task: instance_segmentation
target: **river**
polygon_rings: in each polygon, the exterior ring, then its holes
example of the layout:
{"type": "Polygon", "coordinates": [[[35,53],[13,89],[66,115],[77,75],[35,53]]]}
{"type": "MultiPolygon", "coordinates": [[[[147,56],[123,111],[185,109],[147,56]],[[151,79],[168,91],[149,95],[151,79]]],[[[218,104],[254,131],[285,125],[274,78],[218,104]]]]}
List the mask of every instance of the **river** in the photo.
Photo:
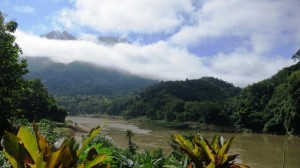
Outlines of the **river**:
{"type": "MultiPolygon", "coordinates": [[[[234,136],[235,140],[230,152],[240,154],[240,160],[251,167],[256,168],[282,168],[285,139],[287,143],[286,152],[286,157],[285,168],[296,168],[300,167],[300,137],[288,137],[275,135],[255,134],[227,133],[211,132],[200,132],[210,141],[215,134],[222,135],[225,139],[234,136]]],[[[127,143],[125,136],[125,130],[129,129],[135,133],[133,140],[141,149],[153,149],[159,147],[163,149],[164,153],[172,151],[167,142],[172,134],[177,133],[185,134],[190,131],[183,131],[161,128],[140,126],[120,119],[97,118],[73,116],[70,116],[65,119],[70,120],[87,128],[87,130],[96,126],[105,124],[104,130],[102,132],[108,135],[121,147],[126,147],[127,143]]]]}

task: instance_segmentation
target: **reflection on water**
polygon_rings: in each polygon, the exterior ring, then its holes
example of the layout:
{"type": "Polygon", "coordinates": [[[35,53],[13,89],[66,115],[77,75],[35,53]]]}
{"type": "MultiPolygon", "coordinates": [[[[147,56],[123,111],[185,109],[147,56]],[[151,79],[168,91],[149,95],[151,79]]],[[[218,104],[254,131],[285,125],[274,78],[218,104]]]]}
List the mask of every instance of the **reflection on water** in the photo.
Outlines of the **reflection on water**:
{"type": "MultiPolygon", "coordinates": [[[[242,156],[240,158],[242,162],[254,168],[281,168],[283,159],[284,142],[286,137],[282,136],[258,134],[222,133],[214,132],[201,132],[210,141],[215,134],[219,134],[226,138],[236,136],[235,140],[230,153],[238,153],[242,156]]],[[[127,141],[125,137],[125,130],[130,129],[136,134],[132,140],[142,149],[153,149],[159,147],[163,149],[164,153],[168,153],[172,150],[167,143],[171,134],[178,133],[186,134],[190,131],[175,131],[170,129],[147,127],[138,127],[138,126],[127,122],[123,120],[82,117],[68,117],[67,120],[71,120],[81,125],[91,128],[106,123],[106,125],[103,132],[111,136],[114,141],[122,147],[127,147],[127,141]]],[[[287,139],[286,168],[298,168],[300,164],[300,139],[297,137],[288,137],[287,139]]]]}

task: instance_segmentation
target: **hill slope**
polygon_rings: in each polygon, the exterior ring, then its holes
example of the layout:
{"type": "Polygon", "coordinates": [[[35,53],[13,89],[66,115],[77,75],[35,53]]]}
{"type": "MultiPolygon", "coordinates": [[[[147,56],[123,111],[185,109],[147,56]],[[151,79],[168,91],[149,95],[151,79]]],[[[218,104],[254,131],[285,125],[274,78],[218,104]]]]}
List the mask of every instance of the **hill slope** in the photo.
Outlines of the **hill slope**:
{"type": "Polygon", "coordinates": [[[106,110],[107,113],[111,115],[122,115],[130,118],[132,117],[145,116],[150,119],[156,120],[177,121],[196,121],[210,123],[220,122],[218,124],[225,124],[228,118],[225,113],[223,115],[222,107],[226,101],[234,96],[238,95],[240,88],[236,87],[229,83],[212,77],[203,77],[203,78],[195,80],[161,82],[148,88],[135,97],[130,99],[121,99],[112,103],[106,110]]]}
{"type": "Polygon", "coordinates": [[[157,82],[157,81],[145,79],[141,77],[135,76],[127,73],[123,73],[119,71],[106,68],[98,67],[92,64],[81,62],[73,62],[68,64],[56,63],[52,61],[47,58],[39,57],[41,58],[26,57],[28,63],[29,73],[26,77],[28,79],[36,78],[40,78],[43,82],[48,88],[50,93],[56,95],[93,95],[114,96],[123,94],[138,90],[144,88],[153,84],[157,82]]]}
{"type": "Polygon", "coordinates": [[[243,89],[240,95],[236,97],[232,103],[233,115],[235,125],[240,128],[246,128],[258,132],[285,134],[285,133],[300,134],[300,86],[300,61],[299,63],[283,69],[270,78],[249,86],[243,89]]]}

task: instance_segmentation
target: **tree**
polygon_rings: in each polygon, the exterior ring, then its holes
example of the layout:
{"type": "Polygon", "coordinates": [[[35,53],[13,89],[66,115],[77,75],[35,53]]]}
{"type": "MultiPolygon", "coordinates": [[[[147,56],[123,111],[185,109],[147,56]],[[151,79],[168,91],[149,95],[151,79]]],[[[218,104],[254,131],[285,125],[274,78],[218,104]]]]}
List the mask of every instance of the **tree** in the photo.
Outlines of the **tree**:
{"type": "Polygon", "coordinates": [[[126,137],[128,140],[128,148],[131,153],[135,153],[138,148],[138,146],[133,142],[131,141],[133,140],[131,140],[134,135],[134,132],[130,130],[126,130],[125,135],[126,133],[126,137]]]}
{"type": "Polygon", "coordinates": [[[35,79],[27,82],[28,86],[22,96],[21,107],[21,113],[24,117],[30,121],[38,121],[42,119],[49,119],[54,121],[63,122],[64,122],[65,118],[67,114],[65,110],[58,107],[57,107],[55,99],[50,95],[49,96],[47,88],[42,84],[42,83],[40,79],[35,79]]]}
{"type": "Polygon", "coordinates": [[[292,60],[297,61],[297,60],[300,61],[300,49],[292,56],[292,60]]]}
{"type": "Polygon", "coordinates": [[[15,42],[15,38],[13,34],[15,31],[18,25],[15,21],[11,21],[4,23],[5,17],[1,11],[0,13],[0,137],[2,137],[4,130],[11,130],[11,123],[13,119],[17,114],[19,110],[19,101],[21,97],[21,94],[26,84],[25,80],[22,76],[28,72],[26,68],[27,64],[25,60],[18,61],[18,58],[22,51],[19,46],[15,42]]]}

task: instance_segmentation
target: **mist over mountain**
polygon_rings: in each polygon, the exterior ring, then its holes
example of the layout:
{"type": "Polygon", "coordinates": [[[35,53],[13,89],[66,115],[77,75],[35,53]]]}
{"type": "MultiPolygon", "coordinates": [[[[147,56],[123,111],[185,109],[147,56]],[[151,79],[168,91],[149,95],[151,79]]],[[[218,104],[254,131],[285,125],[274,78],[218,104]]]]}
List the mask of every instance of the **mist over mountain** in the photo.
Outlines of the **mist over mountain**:
{"type": "Polygon", "coordinates": [[[27,79],[40,78],[44,84],[48,87],[50,93],[56,95],[96,95],[109,96],[120,95],[139,90],[149,86],[153,84],[157,83],[157,81],[152,80],[130,74],[126,72],[122,72],[117,70],[97,66],[90,63],[81,62],[77,61],[67,64],[59,63],[54,62],[48,58],[44,57],[26,57],[28,64],[29,74],[25,76],[27,79]]]}
{"type": "MultiPolygon", "coordinates": [[[[90,39],[86,37],[82,37],[78,38],[74,35],[70,34],[69,32],[65,31],[63,31],[55,30],[48,33],[42,35],[40,36],[48,39],[63,40],[87,40],[89,41],[90,39]]],[[[113,46],[119,43],[128,43],[128,40],[125,38],[118,37],[112,36],[99,36],[95,35],[97,37],[93,37],[96,39],[91,40],[99,44],[109,46],[113,46]]],[[[92,36],[94,36],[93,35],[89,35],[92,36]]]]}
{"type": "Polygon", "coordinates": [[[120,43],[128,43],[127,39],[126,38],[122,38],[109,36],[99,36],[98,38],[98,42],[101,44],[112,46],[117,44],[120,43]]]}
{"type": "Polygon", "coordinates": [[[76,37],[75,36],[71,34],[66,31],[60,32],[62,31],[55,30],[57,31],[52,31],[43,35],[40,36],[43,37],[50,39],[63,40],[76,40],[76,37]]]}

